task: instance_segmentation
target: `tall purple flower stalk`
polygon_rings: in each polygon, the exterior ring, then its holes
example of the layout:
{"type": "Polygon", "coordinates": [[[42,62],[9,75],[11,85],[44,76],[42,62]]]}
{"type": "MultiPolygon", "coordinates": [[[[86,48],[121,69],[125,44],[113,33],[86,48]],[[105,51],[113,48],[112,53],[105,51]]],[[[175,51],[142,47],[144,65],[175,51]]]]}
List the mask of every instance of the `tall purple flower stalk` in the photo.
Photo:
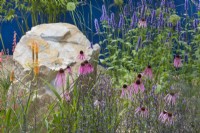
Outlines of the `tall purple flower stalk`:
{"type": "Polygon", "coordinates": [[[189,0],[185,0],[185,2],[184,6],[186,13],[188,10],[188,4],[189,6],[188,1],[189,0]]]}
{"type": "Polygon", "coordinates": [[[115,17],[114,13],[111,13],[110,24],[112,27],[113,28],[117,27],[116,26],[115,17]]]}
{"type": "Polygon", "coordinates": [[[154,19],[156,19],[156,13],[154,9],[151,14],[151,22],[153,25],[154,19]]]}
{"type": "Polygon", "coordinates": [[[132,0],[129,0],[129,8],[132,13],[133,11],[133,4],[132,0]]]}
{"type": "Polygon", "coordinates": [[[97,19],[94,20],[96,33],[99,33],[100,31],[100,29],[99,24],[97,19]]]}
{"type": "Polygon", "coordinates": [[[194,19],[193,24],[193,28],[196,30],[198,26],[198,20],[196,19],[194,19]]]}
{"type": "Polygon", "coordinates": [[[180,21],[178,21],[176,27],[176,31],[179,32],[181,31],[181,25],[180,21]]]}
{"type": "Polygon", "coordinates": [[[100,19],[101,23],[103,21],[108,21],[109,17],[108,17],[105,5],[102,5],[102,15],[100,19]]]}
{"type": "Polygon", "coordinates": [[[121,28],[119,29],[123,28],[123,27],[125,24],[124,18],[122,14],[120,14],[120,18],[118,26],[118,28],[121,28]]]}
{"type": "Polygon", "coordinates": [[[123,11],[125,17],[126,15],[126,18],[129,14],[128,6],[126,5],[125,5],[123,11]]]}
{"type": "Polygon", "coordinates": [[[165,5],[165,0],[162,0],[161,3],[161,7],[165,5]]]}

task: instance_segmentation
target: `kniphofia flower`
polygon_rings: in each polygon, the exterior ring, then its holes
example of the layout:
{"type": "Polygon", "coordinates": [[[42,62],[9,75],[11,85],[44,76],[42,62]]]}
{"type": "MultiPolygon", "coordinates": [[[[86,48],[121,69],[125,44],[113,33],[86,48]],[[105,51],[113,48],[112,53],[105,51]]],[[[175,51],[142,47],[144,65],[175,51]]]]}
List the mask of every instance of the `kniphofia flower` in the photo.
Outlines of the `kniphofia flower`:
{"type": "Polygon", "coordinates": [[[143,75],[151,79],[153,76],[152,69],[150,65],[148,65],[145,70],[144,69],[143,75]]]}
{"type": "Polygon", "coordinates": [[[171,93],[167,94],[164,98],[165,102],[169,105],[175,105],[176,101],[178,97],[178,94],[176,93],[171,93]]]}
{"type": "Polygon", "coordinates": [[[147,23],[145,19],[143,18],[139,20],[138,25],[139,28],[146,28],[147,27],[147,23]]]}
{"type": "Polygon", "coordinates": [[[58,87],[64,87],[66,82],[66,78],[65,71],[61,68],[58,72],[55,79],[55,86],[58,87]]]}
{"type": "Polygon", "coordinates": [[[144,107],[138,107],[135,111],[135,115],[139,115],[141,117],[147,118],[149,114],[148,110],[144,107]]]}
{"type": "Polygon", "coordinates": [[[78,59],[83,60],[85,59],[85,55],[83,51],[82,50],[79,52],[78,59]]]}
{"type": "Polygon", "coordinates": [[[145,88],[142,82],[138,79],[139,80],[135,80],[137,81],[133,84],[133,88],[131,90],[132,92],[133,90],[136,95],[140,89],[141,92],[144,92],[145,88]]]}
{"type": "Polygon", "coordinates": [[[176,55],[174,59],[174,67],[179,68],[182,66],[181,57],[178,55],[176,55]]]}

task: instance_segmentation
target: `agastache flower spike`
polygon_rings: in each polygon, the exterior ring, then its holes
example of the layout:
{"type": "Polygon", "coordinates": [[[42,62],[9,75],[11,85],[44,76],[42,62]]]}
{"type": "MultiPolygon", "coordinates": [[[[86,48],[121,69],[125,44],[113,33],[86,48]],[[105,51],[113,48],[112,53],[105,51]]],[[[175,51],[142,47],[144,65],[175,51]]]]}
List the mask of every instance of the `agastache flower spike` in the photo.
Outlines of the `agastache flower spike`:
{"type": "Polygon", "coordinates": [[[102,5],[102,15],[100,19],[101,23],[103,21],[108,21],[108,18],[110,17],[108,17],[105,5],[102,5]]]}
{"type": "Polygon", "coordinates": [[[188,0],[185,0],[185,2],[184,6],[186,13],[188,10],[188,0]]]}
{"type": "Polygon", "coordinates": [[[136,47],[136,51],[138,51],[138,50],[141,46],[142,39],[140,38],[142,37],[138,37],[138,39],[136,47]]]}
{"type": "Polygon", "coordinates": [[[124,11],[123,9],[124,16],[126,16],[126,18],[129,14],[128,7],[126,4],[124,7],[124,11]]]}
{"type": "Polygon", "coordinates": [[[97,19],[94,20],[96,33],[99,33],[100,31],[100,29],[99,24],[97,19]]]}
{"type": "Polygon", "coordinates": [[[129,6],[131,13],[133,10],[133,4],[132,0],[129,0],[129,6]]]}
{"type": "Polygon", "coordinates": [[[153,21],[154,22],[156,18],[156,13],[154,9],[151,14],[151,22],[153,25],[153,21]]]}
{"type": "Polygon", "coordinates": [[[118,26],[118,28],[123,28],[124,24],[125,24],[123,15],[121,14],[120,13],[120,18],[118,26]]]}
{"type": "Polygon", "coordinates": [[[114,13],[111,13],[111,20],[110,18],[112,28],[115,28],[116,27],[115,16],[114,18],[114,13]]]}

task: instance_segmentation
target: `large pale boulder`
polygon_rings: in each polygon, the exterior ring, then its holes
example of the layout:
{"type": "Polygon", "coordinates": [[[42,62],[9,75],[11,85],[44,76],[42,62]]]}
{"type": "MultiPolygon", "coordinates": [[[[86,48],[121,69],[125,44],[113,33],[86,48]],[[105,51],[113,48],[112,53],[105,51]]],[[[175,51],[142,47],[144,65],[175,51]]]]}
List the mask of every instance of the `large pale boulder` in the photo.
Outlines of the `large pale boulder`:
{"type": "Polygon", "coordinates": [[[16,47],[15,51],[13,55],[14,65],[14,71],[16,80],[10,88],[10,94],[13,94],[13,89],[18,92],[14,92],[18,97],[27,96],[24,93],[28,94],[33,91],[37,89],[37,98],[42,99],[49,99],[45,101],[51,102],[55,98],[53,93],[49,89],[49,88],[41,79],[45,79],[49,83],[56,88],[57,91],[60,95],[62,92],[62,88],[57,88],[54,86],[54,82],[56,75],[60,68],[64,69],[68,66],[72,66],[73,76],[74,80],[78,75],[78,68],[82,61],[77,58],[81,50],[84,51],[86,58],[91,62],[94,67],[94,73],[92,79],[95,79],[95,74],[97,70],[97,65],[96,61],[98,58],[100,50],[100,46],[97,44],[93,45],[93,48],[91,48],[91,43],[81,31],[75,26],[70,24],[64,23],[54,23],[50,24],[42,24],[34,27],[23,36],[20,40],[16,47]],[[32,57],[32,53],[31,46],[34,41],[39,45],[39,61],[40,71],[38,81],[34,83],[33,75],[31,72],[33,64],[32,57]]]}

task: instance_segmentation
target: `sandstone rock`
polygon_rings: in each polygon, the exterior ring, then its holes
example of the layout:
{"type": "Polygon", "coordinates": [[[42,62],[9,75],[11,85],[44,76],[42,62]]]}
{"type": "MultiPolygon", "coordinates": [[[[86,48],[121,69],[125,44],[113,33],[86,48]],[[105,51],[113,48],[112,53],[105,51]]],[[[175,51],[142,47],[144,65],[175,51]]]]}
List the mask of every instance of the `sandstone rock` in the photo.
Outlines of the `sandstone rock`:
{"type": "MultiPolygon", "coordinates": [[[[76,79],[78,76],[78,69],[82,61],[76,58],[81,50],[85,53],[87,60],[93,64],[94,68],[94,73],[92,78],[95,79],[95,75],[97,70],[97,63],[94,61],[99,59],[98,58],[100,50],[100,46],[97,44],[93,45],[93,48],[90,48],[90,41],[80,31],[76,26],[70,24],[64,23],[53,23],[51,24],[45,24],[39,25],[34,27],[23,36],[17,45],[15,51],[13,55],[14,65],[14,71],[16,80],[10,88],[9,93],[12,94],[12,91],[16,91],[15,94],[19,95],[20,89],[25,89],[27,93],[26,96],[30,93],[35,93],[35,90],[37,90],[37,99],[43,100],[48,98],[48,104],[51,99],[55,99],[55,96],[49,88],[41,79],[42,78],[56,88],[57,92],[60,94],[62,93],[62,88],[57,88],[54,85],[54,81],[57,73],[61,68],[64,69],[68,66],[71,66],[73,73],[72,78],[76,79]],[[33,75],[32,70],[33,64],[32,57],[32,53],[31,46],[34,41],[39,45],[39,61],[40,71],[37,82],[33,75]]],[[[28,99],[25,96],[20,98],[28,99]]],[[[32,96],[33,99],[35,96],[32,96]]]]}

